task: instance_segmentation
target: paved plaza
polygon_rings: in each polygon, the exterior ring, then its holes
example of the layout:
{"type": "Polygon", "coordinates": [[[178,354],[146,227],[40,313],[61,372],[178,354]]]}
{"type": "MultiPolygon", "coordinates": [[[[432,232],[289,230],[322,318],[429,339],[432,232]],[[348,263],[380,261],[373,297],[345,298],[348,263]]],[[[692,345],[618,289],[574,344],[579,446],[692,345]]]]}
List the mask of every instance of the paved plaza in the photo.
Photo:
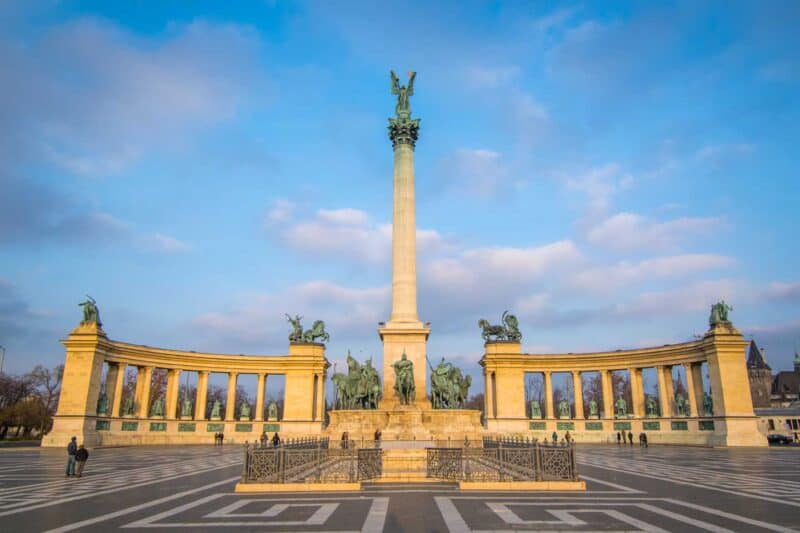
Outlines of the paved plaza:
{"type": "Polygon", "coordinates": [[[0,450],[0,530],[17,532],[64,531],[221,531],[234,528],[243,531],[419,531],[441,532],[546,530],[551,531],[800,531],[800,448],[753,450],[654,446],[649,448],[590,445],[578,447],[579,472],[589,488],[585,493],[461,493],[448,484],[398,485],[375,484],[358,493],[236,495],[232,490],[241,473],[241,449],[237,446],[106,448],[93,451],[83,479],[64,478],[65,452],[51,449],[0,450]]]}

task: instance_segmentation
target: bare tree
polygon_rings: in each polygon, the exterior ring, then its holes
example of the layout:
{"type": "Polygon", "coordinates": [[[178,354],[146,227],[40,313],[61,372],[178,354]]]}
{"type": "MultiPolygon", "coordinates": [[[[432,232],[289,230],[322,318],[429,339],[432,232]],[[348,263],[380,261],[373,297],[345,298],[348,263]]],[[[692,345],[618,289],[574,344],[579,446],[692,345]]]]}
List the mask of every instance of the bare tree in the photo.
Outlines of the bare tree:
{"type": "Polygon", "coordinates": [[[29,375],[31,381],[42,404],[44,415],[41,420],[39,426],[40,435],[44,435],[49,429],[56,411],[63,377],[64,365],[58,365],[53,370],[45,368],[41,365],[37,365],[29,375]]]}

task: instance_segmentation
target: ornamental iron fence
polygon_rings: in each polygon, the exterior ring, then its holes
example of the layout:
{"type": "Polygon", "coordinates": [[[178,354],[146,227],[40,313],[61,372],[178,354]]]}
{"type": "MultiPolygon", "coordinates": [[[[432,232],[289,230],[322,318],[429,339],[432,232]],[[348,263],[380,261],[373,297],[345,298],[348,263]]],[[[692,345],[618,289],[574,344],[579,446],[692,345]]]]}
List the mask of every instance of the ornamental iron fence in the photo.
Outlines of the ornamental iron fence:
{"type": "Polygon", "coordinates": [[[299,439],[274,446],[245,445],[245,458],[241,483],[345,483],[373,479],[380,476],[382,472],[382,452],[379,448],[329,447],[329,439],[299,439]]]}
{"type": "Polygon", "coordinates": [[[441,447],[427,448],[426,476],[432,478],[455,481],[522,481],[577,480],[574,445],[550,445],[528,440],[514,439],[484,439],[482,447],[470,447],[468,442],[464,447],[441,447]]]}

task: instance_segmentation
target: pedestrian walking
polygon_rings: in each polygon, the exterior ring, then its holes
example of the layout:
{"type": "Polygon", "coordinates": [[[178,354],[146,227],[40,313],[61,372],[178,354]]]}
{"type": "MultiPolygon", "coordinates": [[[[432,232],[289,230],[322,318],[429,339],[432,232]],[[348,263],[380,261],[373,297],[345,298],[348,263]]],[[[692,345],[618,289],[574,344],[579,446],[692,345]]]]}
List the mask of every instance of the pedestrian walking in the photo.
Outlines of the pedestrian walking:
{"type": "Polygon", "coordinates": [[[349,446],[349,435],[347,431],[344,431],[341,436],[341,448],[346,450],[349,446]]]}
{"type": "Polygon", "coordinates": [[[82,477],[82,473],[84,469],[86,462],[89,457],[89,452],[82,443],[78,449],[76,453],[76,461],[77,465],[76,474],[77,477],[82,477]]]}
{"type": "Polygon", "coordinates": [[[642,438],[645,449],[646,448],[648,447],[648,440],[647,436],[645,432],[642,432],[642,438]]]}
{"type": "Polygon", "coordinates": [[[260,440],[260,445],[262,448],[266,447],[266,446],[268,439],[267,433],[265,431],[261,433],[260,440]]]}
{"type": "Polygon", "coordinates": [[[272,443],[273,447],[278,447],[280,444],[281,440],[277,431],[276,431],[272,439],[272,443]]]}
{"type": "Polygon", "coordinates": [[[617,435],[617,443],[619,447],[621,443],[621,434],[618,430],[617,435]]]}
{"type": "Polygon", "coordinates": [[[76,459],[76,455],[78,450],[77,443],[77,439],[74,435],[67,447],[68,459],[65,476],[70,477],[75,475],[76,459]]]}
{"type": "Polygon", "coordinates": [[[629,445],[632,446],[633,444],[633,435],[631,431],[628,431],[628,437],[629,445]]]}
{"type": "Polygon", "coordinates": [[[221,431],[219,435],[219,444],[221,447],[224,443],[224,432],[221,431]]]}
{"type": "Polygon", "coordinates": [[[572,438],[568,430],[565,434],[564,439],[565,439],[567,444],[571,444],[571,440],[572,438]]]}
{"type": "Polygon", "coordinates": [[[643,433],[640,432],[638,436],[638,440],[640,448],[641,447],[643,447],[643,433]]]}
{"type": "Polygon", "coordinates": [[[558,441],[558,435],[556,431],[553,431],[551,438],[552,438],[553,445],[557,445],[558,441]]]}

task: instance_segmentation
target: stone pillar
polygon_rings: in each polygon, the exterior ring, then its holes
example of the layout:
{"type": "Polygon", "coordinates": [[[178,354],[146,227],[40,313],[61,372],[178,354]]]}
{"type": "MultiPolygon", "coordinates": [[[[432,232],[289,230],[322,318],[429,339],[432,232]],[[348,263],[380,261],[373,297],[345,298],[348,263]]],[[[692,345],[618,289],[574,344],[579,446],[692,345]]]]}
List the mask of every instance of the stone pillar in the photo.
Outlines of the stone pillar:
{"type": "Polygon", "coordinates": [[[581,373],[580,370],[572,372],[574,395],[574,418],[579,419],[585,419],[584,413],[583,396],[581,373]]]}
{"type": "Polygon", "coordinates": [[[207,396],[209,372],[207,371],[198,371],[198,379],[195,403],[195,420],[201,421],[206,419],[206,410],[207,396]]]}
{"type": "Polygon", "coordinates": [[[610,370],[602,370],[601,373],[602,384],[603,404],[604,417],[608,419],[614,419],[614,399],[611,372],[610,370]]]}
{"type": "Polygon", "coordinates": [[[704,416],[705,412],[703,408],[703,404],[705,393],[702,372],[702,363],[695,363],[691,365],[692,381],[694,389],[695,399],[698,405],[698,409],[696,412],[698,416],[704,416]]]}
{"type": "Polygon", "coordinates": [[[258,376],[257,390],[256,401],[256,411],[254,419],[256,421],[264,421],[264,399],[266,380],[267,376],[263,373],[259,373],[258,376]]]}
{"type": "Polygon", "coordinates": [[[660,366],[656,368],[657,372],[659,393],[659,403],[662,417],[672,417],[672,403],[673,399],[672,390],[672,379],[671,368],[667,366],[660,366]]]}
{"type": "Polygon", "coordinates": [[[644,396],[642,378],[642,369],[638,368],[629,368],[629,375],[631,380],[632,406],[632,411],[634,416],[639,417],[645,416],[644,400],[644,396]]]}
{"type": "Polygon", "coordinates": [[[692,416],[699,416],[702,410],[702,393],[699,399],[699,404],[698,400],[696,387],[694,382],[693,367],[693,363],[684,363],[683,365],[685,372],[687,382],[686,385],[688,396],[687,402],[688,400],[689,414],[692,416]]]}
{"type": "Polygon", "coordinates": [[[177,416],[177,408],[181,369],[169,369],[168,371],[166,391],[166,409],[165,418],[170,419],[175,419],[177,416]]]}
{"type": "Polygon", "coordinates": [[[225,414],[225,420],[228,421],[234,420],[234,413],[236,397],[236,385],[238,374],[234,372],[228,372],[228,381],[225,414]]]}
{"type": "Polygon", "coordinates": [[[492,418],[496,418],[496,413],[493,402],[494,394],[493,382],[494,378],[494,373],[489,371],[484,371],[484,411],[486,419],[492,418]]]}
{"type": "Polygon", "coordinates": [[[137,376],[137,392],[136,405],[138,408],[138,418],[145,418],[149,417],[149,405],[151,384],[154,367],[139,367],[139,372],[137,376]]]}
{"type": "Polygon", "coordinates": [[[317,419],[324,422],[325,419],[326,407],[325,388],[326,374],[322,373],[317,376],[319,376],[317,386],[317,419]]]}
{"type": "Polygon", "coordinates": [[[109,368],[109,372],[107,376],[106,385],[108,401],[110,408],[109,415],[113,417],[121,416],[120,410],[122,402],[122,395],[127,365],[126,363],[113,363],[109,368]]]}
{"type": "Polygon", "coordinates": [[[544,374],[545,396],[545,418],[550,419],[555,418],[554,411],[554,405],[552,383],[552,371],[545,371],[544,374]]]}
{"type": "Polygon", "coordinates": [[[303,363],[303,367],[297,366],[287,369],[285,376],[285,388],[283,418],[283,422],[316,422],[312,427],[317,432],[321,426],[320,422],[314,420],[314,406],[313,402],[314,376],[324,371],[327,367],[324,344],[308,344],[292,343],[289,347],[289,356],[303,363]]]}

